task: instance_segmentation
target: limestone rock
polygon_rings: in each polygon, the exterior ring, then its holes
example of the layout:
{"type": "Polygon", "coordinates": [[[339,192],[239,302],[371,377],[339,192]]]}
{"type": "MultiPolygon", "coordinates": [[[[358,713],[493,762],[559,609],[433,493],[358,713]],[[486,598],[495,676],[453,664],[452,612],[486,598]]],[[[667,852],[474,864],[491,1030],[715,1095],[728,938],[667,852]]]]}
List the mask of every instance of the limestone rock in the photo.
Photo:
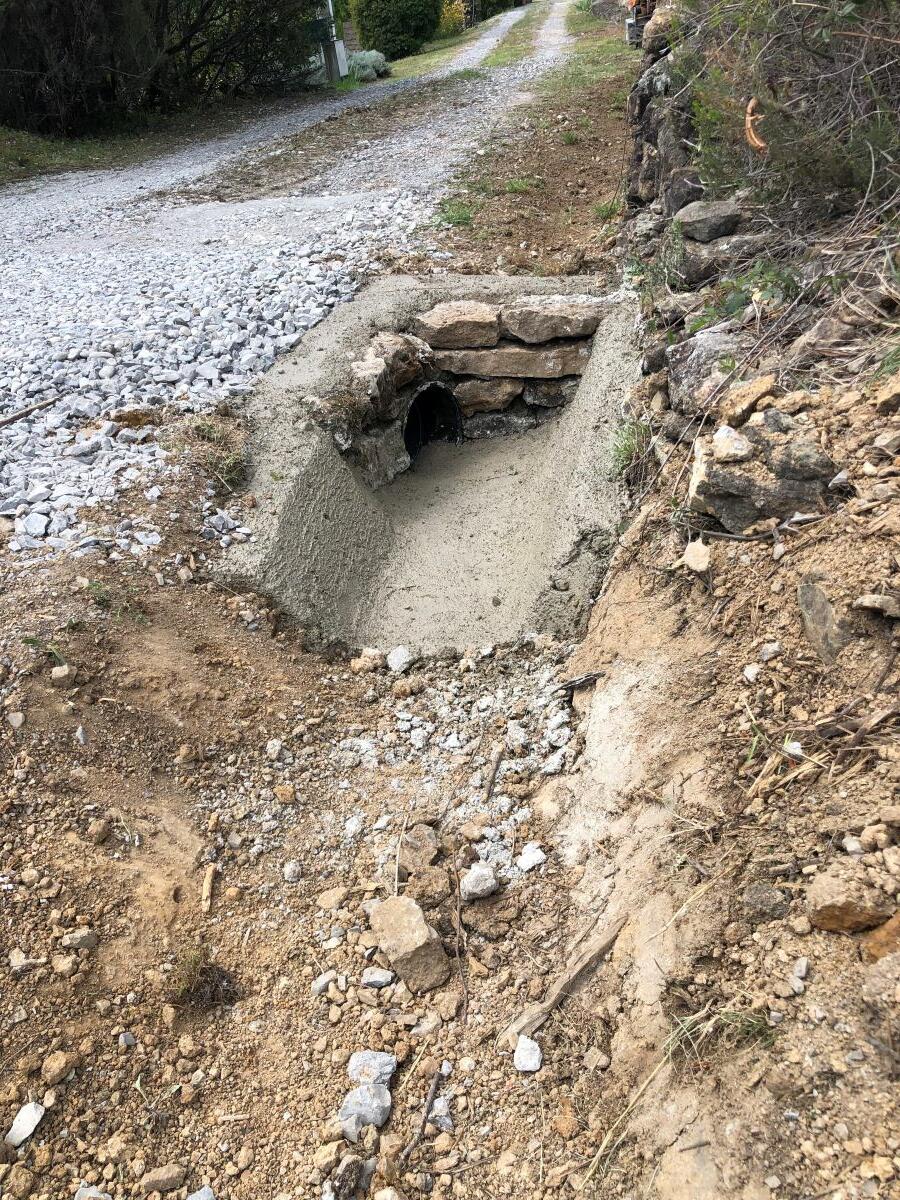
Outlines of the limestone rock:
{"type": "Polygon", "coordinates": [[[390,1115],[392,1104],[390,1092],[385,1086],[378,1084],[364,1084],[350,1091],[345,1098],[338,1113],[338,1120],[345,1138],[354,1143],[358,1140],[362,1130],[370,1126],[382,1127],[390,1115]]]}
{"type": "Polygon", "coordinates": [[[877,612],[892,620],[900,620],[900,596],[891,593],[883,594],[863,594],[854,600],[853,608],[877,612]]]}
{"type": "Polygon", "coordinates": [[[645,53],[656,56],[662,54],[676,37],[681,25],[678,13],[671,7],[658,7],[645,25],[642,32],[641,47],[645,53]]]}
{"type": "Polygon", "coordinates": [[[475,862],[462,876],[460,880],[460,894],[463,901],[470,902],[493,895],[499,889],[499,884],[493,869],[487,862],[475,862]]]}
{"type": "Polygon", "coordinates": [[[824,352],[852,342],[857,334],[853,327],[835,318],[823,317],[789,346],[784,354],[784,360],[794,366],[816,363],[824,352]]]}
{"type": "Polygon", "coordinates": [[[414,333],[434,348],[490,347],[496,345],[500,331],[498,306],[475,301],[460,300],[441,303],[411,322],[414,333]]]}
{"type": "Polygon", "coordinates": [[[767,374],[750,380],[733,384],[729,387],[721,406],[722,417],[725,423],[733,427],[737,427],[743,424],[755,410],[760,400],[774,391],[776,384],[775,374],[767,374]]]}
{"type": "Polygon", "coordinates": [[[4,1139],[6,1143],[14,1148],[18,1148],[32,1135],[42,1119],[46,1110],[40,1103],[33,1101],[23,1105],[18,1111],[4,1139]]]}
{"type": "Polygon", "coordinates": [[[529,343],[542,343],[561,338],[581,338],[594,335],[603,313],[603,300],[587,295],[567,296],[539,296],[523,297],[503,305],[501,316],[501,331],[503,335],[529,343]]]}
{"type": "Polygon", "coordinates": [[[863,962],[875,962],[889,955],[900,953],[900,911],[881,925],[864,934],[860,940],[860,949],[863,962]]]}
{"type": "Polygon", "coordinates": [[[3,1196],[8,1196],[11,1200],[25,1200],[32,1195],[35,1184],[35,1176],[24,1164],[15,1163],[11,1168],[4,1182],[3,1196]]]}
{"type": "Polygon", "coordinates": [[[530,381],[525,385],[522,397],[526,405],[539,408],[557,408],[569,403],[574,397],[578,388],[579,380],[562,378],[558,380],[530,381]]]}
{"type": "Polygon", "coordinates": [[[733,234],[715,240],[707,244],[691,239],[685,241],[683,260],[680,269],[682,283],[688,286],[694,286],[710,279],[721,271],[750,261],[766,250],[769,240],[768,234],[733,234]]]}
{"type": "Polygon", "coordinates": [[[748,438],[727,424],[719,427],[712,438],[712,454],[716,462],[737,462],[746,461],[753,457],[754,449],[748,438]]]}
{"type": "Polygon", "coordinates": [[[528,347],[510,342],[502,342],[492,349],[454,350],[438,351],[434,357],[437,368],[458,374],[488,377],[508,377],[545,379],[582,374],[590,358],[591,344],[588,340],[574,342],[548,343],[538,347],[528,347]]]}
{"type": "Polygon", "coordinates": [[[745,915],[752,923],[761,923],[780,919],[786,915],[789,905],[783,893],[772,885],[762,881],[757,881],[748,885],[742,896],[742,903],[745,915]]]}
{"type": "Polygon", "coordinates": [[[372,909],[370,922],[380,948],[409,989],[417,993],[426,992],[444,983],[450,975],[450,964],[438,934],[426,922],[421,908],[409,898],[399,896],[389,898],[372,909]]]}
{"type": "Polygon", "coordinates": [[[376,336],[369,345],[363,358],[351,364],[351,375],[357,391],[369,400],[377,416],[383,420],[391,420],[398,415],[397,391],[423,375],[424,369],[432,364],[432,349],[422,340],[411,335],[384,332],[376,336]]]}
{"type": "Polygon", "coordinates": [[[814,511],[820,508],[836,468],[832,461],[808,434],[796,433],[793,419],[771,408],[763,414],[755,414],[739,436],[747,438],[755,451],[751,461],[717,463],[712,438],[698,438],[695,444],[695,457],[689,488],[690,509],[714,516],[729,532],[740,533],[757,521],[773,517],[784,519],[799,511],[814,511]]]}
{"type": "Polygon", "coordinates": [[[184,1166],[174,1163],[170,1163],[148,1171],[141,1177],[140,1185],[143,1193],[147,1195],[153,1192],[164,1194],[176,1190],[182,1186],[187,1172],[184,1166]]]}
{"type": "Polygon", "coordinates": [[[369,353],[374,357],[384,361],[396,388],[401,388],[418,379],[432,360],[431,347],[421,339],[408,334],[384,332],[377,335],[370,344],[369,353]]]}
{"type": "Polygon", "coordinates": [[[62,1051],[55,1051],[44,1060],[41,1070],[41,1077],[44,1083],[52,1087],[62,1082],[72,1069],[76,1066],[77,1060],[75,1056],[62,1051]]]}
{"type": "Polygon", "coordinates": [[[524,1034],[520,1034],[517,1040],[513,1060],[515,1068],[519,1071],[525,1073],[533,1073],[540,1070],[543,1060],[542,1052],[538,1043],[524,1034]]]}
{"type": "Polygon", "coordinates": [[[729,200],[722,201],[698,200],[687,205],[676,213],[674,220],[678,223],[685,237],[701,243],[709,243],[718,238],[727,236],[734,233],[740,221],[741,213],[737,204],[729,200]]]}
{"type": "Polygon", "coordinates": [[[350,1058],[347,1069],[348,1076],[352,1082],[359,1084],[379,1084],[388,1088],[397,1068],[397,1059],[395,1055],[384,1052],[368,1050],[364,1050],[353,1053],[350,1058]]]}
{"type": "Polygon", "coordinates": [[[853,933],[883,924],[895,912],[895,904],[888,896],[865,883],[841,864],[835,864],[816,876],[807,891],[807,908],[810,921],[815,927],[834,932],[853,933]]]}
{"type": "Polygon", "coordinates": [[[829,665],[833,663],[850,639],[850,635],[836,615],[834,606],[828,592],[829,577],[821,570],[812,570],[805,574],[798,585],[797,594],[805,635],[823,661],[829,665]]]}
{"type": "Polygon", "coordinates": [[[399,864],[401,871],[408,875],[415,874],[432,865],[439,854],[439,844],[435,830],[424,824],[417,824],[408,829],[402,839],[399,856],[399,864]]]}
{"type": "Polygon", "coordinates": [[[877,412],[882,415],[890,415],[900,410],[900,371],[898,371],[885,382],[878,387],[873,396],[873,401],[877,412]]]}
{"type": "Polygon", "coordinates": [[[501,411],[505,409],[522,393],[524,385],[521,379],[469,379],[458,384],[453,390],[464,417],[480,412],[501,411]]]}

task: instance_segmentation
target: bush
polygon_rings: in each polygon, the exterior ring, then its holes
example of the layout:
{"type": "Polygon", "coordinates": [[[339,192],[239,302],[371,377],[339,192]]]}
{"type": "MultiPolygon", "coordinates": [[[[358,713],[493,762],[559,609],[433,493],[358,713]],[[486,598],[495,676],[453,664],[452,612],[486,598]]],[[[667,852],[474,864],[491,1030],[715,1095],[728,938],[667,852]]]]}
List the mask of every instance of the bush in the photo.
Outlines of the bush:
{"type": "Polygon", "coordinates": [[[691,38],[682,48],[684,82],[691,85],[701,175],[711,188],[733,189],[736,182],[749,182],[761,200],[775,203],[799,217],[811,209],[839,212],[854,206],[864,197],[887,211],[897,206],[900,193],[900,75],[896,67],[896,47],[900,42],[900,6],[875,0],[824,0],[820,3],[799,5],[786,0],[687,0],[697,34],[695,51],[691,52],[691,38]]]}
{"type": "Polygon", "coordinates": [[[438,31],[438,38],[445,39],[460,35],[465,30],[465,12],[463,0],[443,0],[441,15],[438,31]]]}
{"type": "Polygon", "coordinates": [[[385,57],[381,52],[373,50],[357,51],[350,55],[348,62],[350,76],[358,82],[371,82],[381,76],[390,75],[390,68],[385,57]]]}
{"type": "Polygon", "coordinates": [[[135,0],[0,0],[0,122],[42,133],[80,134],[118,121],[139,110],[167,110],[209,95],[282,90],[302,82],[314,67],[311,59],[317,40],[314,0],[135,0]]]}
{"type": "Polygon", "coordinates": [[[436,33],[440,21],[442,0],[350,0],[354,24],[365,48],[379,50],[391,60],[415,53],[436,33]]]}

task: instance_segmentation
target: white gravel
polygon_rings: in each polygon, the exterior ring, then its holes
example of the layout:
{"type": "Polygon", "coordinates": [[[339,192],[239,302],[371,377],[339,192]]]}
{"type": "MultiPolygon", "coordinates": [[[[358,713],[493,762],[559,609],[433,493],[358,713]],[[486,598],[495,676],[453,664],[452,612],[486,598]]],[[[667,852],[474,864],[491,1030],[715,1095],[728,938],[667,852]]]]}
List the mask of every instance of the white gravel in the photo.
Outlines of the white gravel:
{"type": "MultiPolygon", "coordinates": [[[[133,487],[165,509],[166,481],[178,463],[159,443],[152,410],[204,411],[222,399],[243,393],[336,304],[349,299],[386,250],[411,249],[452,171],[510,114],[524,84],[546,69],[561,51],[565,0],[553,0],[534,56],[517,65],[462,84],[462,103],[449,107],[438,129],[424,122],[367,145],[289,196],[224,203],[188,203],[165,192],[204,178],[254,147],[280,153],[278,140],[348,108],[360,109],[361,133],[366,134],[364,108],[400,88],[420,86],[422,81],[390,83],[280,112],[238,133],[125,170],[63,176],[9,189],[0,196],[0,417],[49,401],[48,407],[0,429],[0,518],[13,519],[12,551],[88,550],[100,545],[143,556],[161,539],[152,522],[102,525],[106,503],[133,487]],[[133,429],[116,418],[134,408],[146,411],[146,424],[133,429]]],[[[442,73],[477,64],[527,9],[507,13],[442,73]]],[[[240,539],[247,535],[225,514],[208,509],[208,536],[240,539]]]]}

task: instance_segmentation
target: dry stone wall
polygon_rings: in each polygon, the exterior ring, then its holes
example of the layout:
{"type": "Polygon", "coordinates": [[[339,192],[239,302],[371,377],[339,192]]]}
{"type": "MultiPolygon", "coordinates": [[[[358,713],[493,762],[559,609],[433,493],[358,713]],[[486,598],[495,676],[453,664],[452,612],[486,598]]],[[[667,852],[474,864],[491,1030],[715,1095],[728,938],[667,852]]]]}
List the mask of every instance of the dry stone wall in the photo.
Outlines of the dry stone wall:
{"type": "Polygon", "coordinates": [[[441,302],[413,317],[408,332],[377,334],[351,368],[355,396],[347,411],[353,414],[359,428],[345,430],[343,444],[349,458],[359,466],[371,487],[386,485],[411,464],[402,431],[411,404],[429,382],[441,383],[453,392],[462,415],[464,437],[473,438],[517,432],[538,424],[570,400],[591,356],[593,338],[605,309],[603,300],[589,295],[531,295],[496,303],[467,299],[441,302]]]}

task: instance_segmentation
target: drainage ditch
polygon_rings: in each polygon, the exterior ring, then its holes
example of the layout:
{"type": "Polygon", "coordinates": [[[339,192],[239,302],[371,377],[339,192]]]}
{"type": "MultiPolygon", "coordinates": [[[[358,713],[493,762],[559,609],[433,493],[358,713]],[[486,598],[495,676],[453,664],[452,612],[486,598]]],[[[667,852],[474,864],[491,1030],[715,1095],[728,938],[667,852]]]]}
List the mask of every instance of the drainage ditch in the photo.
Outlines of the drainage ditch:
{"type": "Polygon", "coordinates": [[[568,637],[581,631],[613,545],[620,510],[610,451],[627,390],[640,375],[630,336],[636,309],[632,296],[596,296],[594,279],[534,280],[463,277],[437,281],[395,277],[372,285],[306,336],[293,360],[266,379],[250,400],[253,541],[231,549],[225,565],[231,581],[269,594],[318,641],[387,647],[404,643],[424,652],[509,641],[532,631],[568,637]]]}

